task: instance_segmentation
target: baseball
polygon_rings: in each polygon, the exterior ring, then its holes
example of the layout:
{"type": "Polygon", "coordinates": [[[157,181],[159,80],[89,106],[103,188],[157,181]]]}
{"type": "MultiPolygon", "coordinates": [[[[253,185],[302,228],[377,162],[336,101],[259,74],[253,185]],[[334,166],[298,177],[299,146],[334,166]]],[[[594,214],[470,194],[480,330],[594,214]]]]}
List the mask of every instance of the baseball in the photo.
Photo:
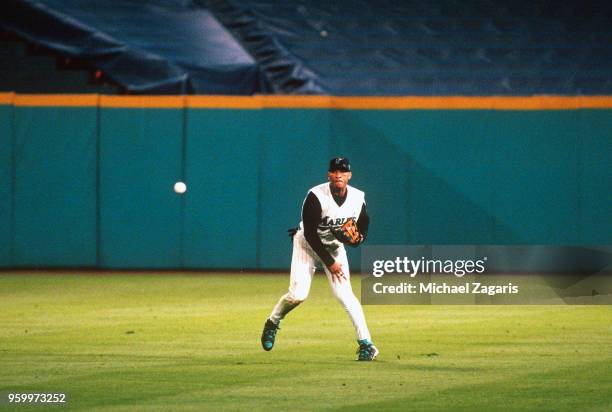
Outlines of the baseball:
{"type": "Polygon", "coordinates": [[[179,181],[174,184],[174,191],[179,194],[182,194],[186,192],[187,188],[186,184],[183,182],[179,181]]]}

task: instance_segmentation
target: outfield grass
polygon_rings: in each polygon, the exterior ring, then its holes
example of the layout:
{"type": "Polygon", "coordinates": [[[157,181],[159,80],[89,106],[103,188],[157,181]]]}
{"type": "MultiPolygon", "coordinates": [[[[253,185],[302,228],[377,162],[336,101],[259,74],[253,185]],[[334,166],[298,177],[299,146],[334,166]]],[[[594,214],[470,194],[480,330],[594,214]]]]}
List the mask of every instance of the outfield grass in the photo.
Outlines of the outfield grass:
{"type": "Polygon", "coordinates": [[[317,274],[309,300],[289,315],[283,324],[274,351],[265,353],[260,347],[259,338],[265,318],[287,285],[287,277],[276,275],[58,275],[0,274],[0,392],[69,392],[69,408],[94,411],[173,410],[441,410],[463,410],[612,411],[612,307],[602,306],[365,306],[373,338],[381,351],[380,360],[370,363],[354,362],[356,346],[350,321],[332,295],[323,276],[317,274]]]}

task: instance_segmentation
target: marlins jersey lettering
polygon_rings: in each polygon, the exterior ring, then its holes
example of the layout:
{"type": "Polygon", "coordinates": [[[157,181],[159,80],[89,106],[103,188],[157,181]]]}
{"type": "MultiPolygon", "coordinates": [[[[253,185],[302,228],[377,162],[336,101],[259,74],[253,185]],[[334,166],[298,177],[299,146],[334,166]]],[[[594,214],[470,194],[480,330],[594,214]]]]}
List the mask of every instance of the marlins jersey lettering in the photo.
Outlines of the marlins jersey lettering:
{"type": "MultiPolygon", "coordinates": [[[[363,192],[351,186],[347,186],[347,196],[343,204],[339,206],[334,199],[328,182],[313,187],[310,191],[318,198],[322,210],[321,219],[317,229],[318,234],[323,244],[329,249],[333,250],[344,245],[334,237],[330,229],[334,227],[340,227],[351,217],[357,222],[363,205],[365,196],[363,192]]],[[[300,228],[303,229],[303,222],[300,222],[300,228]]]]}

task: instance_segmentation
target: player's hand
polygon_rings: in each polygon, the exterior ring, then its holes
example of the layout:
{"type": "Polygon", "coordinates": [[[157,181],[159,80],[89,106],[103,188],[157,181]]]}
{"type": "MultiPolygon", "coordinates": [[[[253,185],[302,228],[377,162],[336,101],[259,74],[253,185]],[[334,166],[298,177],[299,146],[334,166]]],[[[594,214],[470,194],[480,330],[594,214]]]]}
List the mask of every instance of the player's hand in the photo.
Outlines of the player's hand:
{"type": "Polygon", "coordinates": [[[342,269],[342,264],[338,262],[334,262],[329,268],[330,271],[332,276],[332,281],[336,282],[334,281],[342,282],[343,279],[346,280],[346,277],[342,269]]]}

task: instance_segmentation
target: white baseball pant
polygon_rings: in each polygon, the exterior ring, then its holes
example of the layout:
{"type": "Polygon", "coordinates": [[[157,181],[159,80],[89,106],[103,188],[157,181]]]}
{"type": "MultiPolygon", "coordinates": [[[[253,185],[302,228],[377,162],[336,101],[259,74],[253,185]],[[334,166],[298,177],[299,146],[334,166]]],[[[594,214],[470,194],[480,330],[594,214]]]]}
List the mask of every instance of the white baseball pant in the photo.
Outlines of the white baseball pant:
{"type": "Polygon", "coordinates": [[[341,303],[352,321],[358,339],[371,339],[362,307],[352,290],[350,279],[350,272],[345,248],[341,247],[330,253],[334,259],[342,265],[343,272],[346,279],[334,281],[331,272],[315,253],[304,237],[303,230],[299,230],[294,237],[289,289],[287,293],[281,297],[270,315],[270,319],[277,324],[293,309],[308,297],[313,277],[317,266],[323,267],[334,295],[341,303]]]}

